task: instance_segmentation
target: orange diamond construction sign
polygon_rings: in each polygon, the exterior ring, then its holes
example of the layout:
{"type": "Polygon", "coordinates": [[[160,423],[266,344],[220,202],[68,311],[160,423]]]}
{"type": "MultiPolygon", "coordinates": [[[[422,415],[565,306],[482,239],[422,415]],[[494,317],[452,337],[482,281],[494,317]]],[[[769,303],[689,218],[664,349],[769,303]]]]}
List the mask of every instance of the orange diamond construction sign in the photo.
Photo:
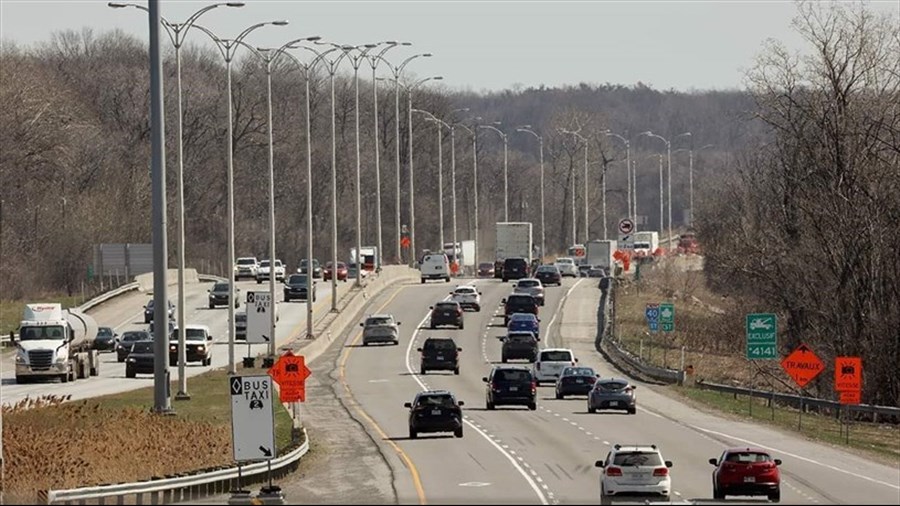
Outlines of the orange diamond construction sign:
{"type": "Polygon", "coordinates": [[[288,350],[279,359],[273,366],[268,373],[279,386],[279,398],[281,402],[305,402],[305,380],[310,376],[311,372],[305,364],[305,358],[301,355],[294,355],[292,351],[288,350]]]}
{"type": "Polygon", "coordinates": [[[800,388],[803,388],[819,374],[824,370],[824,364],[814,352],[806,344],[801,344],[790,354],[781,361],[782,367],[794,380],[800,388]]]}

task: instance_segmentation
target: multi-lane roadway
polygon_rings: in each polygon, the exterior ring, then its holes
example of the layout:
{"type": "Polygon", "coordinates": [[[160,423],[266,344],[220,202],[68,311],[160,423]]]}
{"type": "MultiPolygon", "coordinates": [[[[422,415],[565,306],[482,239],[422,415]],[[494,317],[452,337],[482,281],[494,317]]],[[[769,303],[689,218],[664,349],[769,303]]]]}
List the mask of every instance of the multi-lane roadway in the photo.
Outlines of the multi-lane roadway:
{"type": "MultiPolygon", "coordinates": [[[[141,375],[132,379],[125,379],[125,364],[117,362],[116,353],[103,352],[101,356],[100,376],[67,383],[59,383],[54,381],[20,385],[15,383],[14,364],[14,353],[3,357],[2,390],[2,404],[13,404],[27,397],[35,398],[44,395],[69,396],[74,400],[136,389],[153,385],[152,375],[141,375]]],[[[210,282],[185,284],[186,324],[208,324],[214,338],[212,368],[221,367],[228,365],[228,306],[220,306],[214,309],[208,309],[208,291],[214,284],[210,282]]],[[[129,330],[146,330],[149,326],[144,323],[143,308],[151,296],[140,292],[129,292],[108,301],[89,312],[100,326],[110,326],[119,334],[129,330]]],[[[306,320],[306,302],[302,301],[278,302],[279,320],[276,326],[277,343],[281,344],[290,337],[302,333],[306,320]]],[[[331,283],[318,280],[316,302],[314,306],[315,315],[330,308],[331,283]]],[[[241,311],[245,310],[244,298],[247,291],[268,290],[268,283],[259,285],[254,281],[242,281],[235,284],[240,289],[241,311]]],[[[211,369],[196,363],[188,363],[185,368],[187,378],[211,369]]],[[[243,341],[237,341],[235,352],[236,362],[248,354],[248,345],[243,341]]],[[[255,344],[250,346],[249,353],[254,356],[267,351],[266,344],[255,344]]],[[[276,300],[283,301],[282,286],[280,282],[276,286],[276,300]]],[[[176,287],[169,287],[169,297],[174,303],[178,295],[176,287]]],[[[177,366],[169,368],[172,380],[177,379],[177,366]]],[[[344,287],[345,283],[339,283],[339,293],[344,287]]]]}
{"type": "MultiPolygon", "coordinates": [[[[638,414],[610,413],[587,414],[585,397],[556,400],[551,385],[539,386],[537,411],[513,407],[486,411],[482,378],[499,359],[502,318],[496,318],[501,299],[511,291],[511,284],[488,279],[473,282],[483,292],[481,313],[466,312],[465,330],[428,330],[428,305],[446,297],[452,285],[442,283],[391,290],[373,301],[368,312],[389,312],[402,322],[400,346],[360,346],[359,332],[352,332],[337,363],[337,377],[351,398],[350,411],[364,424],[392,468],[399,503],[597,503],[599,499],[599,470],[592,465],[616,443],[657,444],[667,460],[672,460],[673,501],[713,502],[710,457],[717,457],[725,447],[740,445],[763,446],[783,461],[781,500],[787,504],[900,503],[900,468],[873,463],[841,449],[808,442],[795,435],[702,412],[656,392],[652,386],[638,383],[638,414]],[[408,440],[406,402],[423,389],[448,389],[465,402],[465,436],[424,435],[415,440],[408,440]],[[437,372],[419,375],[417,346],[428,336],[451,336],[462,347],[460,376],[437,372]]],[[[620,376],[594,349],[599,292],[596,279],[566,280],[562,287],[546,288],[547,303],[540,311],[544,346],[572,347],[582,366],[591,366],[605,377],[620,376]]]]}

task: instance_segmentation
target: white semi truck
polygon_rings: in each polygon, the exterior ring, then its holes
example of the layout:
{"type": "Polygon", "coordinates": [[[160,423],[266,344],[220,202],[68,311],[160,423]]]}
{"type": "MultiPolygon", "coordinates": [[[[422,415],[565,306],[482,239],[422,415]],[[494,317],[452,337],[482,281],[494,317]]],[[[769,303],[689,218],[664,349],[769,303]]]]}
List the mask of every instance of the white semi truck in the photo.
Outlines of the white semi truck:
{"type": "Polygon", "coordinates": [[[642,231],[634,233],[634,254],[638,257],[652,257],[659,247],[659,233],[656,231],[642,231]]]}
{"type": "Polygon", "coordinates": [[[59,378],[62,382],[66,382],[98,375],[100,366],[99,352],[93,349],[93,342],[97,334],[97,324],[92,317],[74,309],[63,310],[60,303],[48,303],[44,304],[27,304],[19,328],[19,335],[15,342],[16,348],[15,372],[17,383],[26,383],[36,379],[59,378]]]}

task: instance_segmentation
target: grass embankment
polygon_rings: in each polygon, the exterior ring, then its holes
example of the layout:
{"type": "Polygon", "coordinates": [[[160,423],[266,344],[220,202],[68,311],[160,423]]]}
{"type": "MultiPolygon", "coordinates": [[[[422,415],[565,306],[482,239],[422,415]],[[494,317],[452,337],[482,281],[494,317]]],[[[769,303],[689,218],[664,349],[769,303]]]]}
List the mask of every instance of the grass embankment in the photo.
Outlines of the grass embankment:
{"type": "MultiPolygon", "coordinates": [[[[47,398],[3,410],[4,492],[7,500],[17,499],[17,504],[34,502],[38,490],[71,488],[85,485],[136,481],[158,476],[186,473],[207,468],[232,464],[231,431],[231,404],[227,373],[223,368],[191,378],[188,384],[192,399],[188,401],[173,401],[174,416],[152,414],[153,387],[86,400],[60,404],[61,399],[47,398]]],[[[291,444],[291,417],[281,404],[276,402],[275,421],[276,444],[280,453],[291,444]]],[[[244,369],[239,374],[266,374],[262,369],[244,369]]],[[[177,392],[177,382],[173,382],[171,392],[177,392]]]]}
{"type": "MultiPolygon", "coordinates": [[[[699,379],[711,382],[747,387],[751,384],[758,390],[797,393],[791,380],[781,368],[779,360],[748,361],[745,356],[744,325],[745,314],[756,309],[746,307],[739,301],[709,292],[702,270],[683,271],[689,257],[679,257],[677,261],[642,267],[640,281],[630,278],[620,283],[616,299],[616,327],[621,345],[651,364],[677,369],[681,367],[681,347],[685,350],[685,366],[693,366],[693,374],[688,380],[689,385],[699,379]],[[649,333],[644,313],[647,303],[673,302],[675,306],[675,331],[671,333],[649,333]]],[[[835,417],[804,412],[800,432],[809,438],[869,452],[876,457],[891,459],[895,465],[900,455],[900,426],[853,421],[848,444],[840,421],[835,417]]],[[[747,396],[737,396],[686,386],[669,389],[698,406],[710,408],[744,419],[750,419],[750,402],[747,396]]],[[[799,409],[776,405],[773,419],[772,410],[764,399],[754,399],[752,419],[797,432],[799,409]]],[[[808,389],[809,396],[831,398],[832,392],[819,391],[814,381],[808,389]]]]}

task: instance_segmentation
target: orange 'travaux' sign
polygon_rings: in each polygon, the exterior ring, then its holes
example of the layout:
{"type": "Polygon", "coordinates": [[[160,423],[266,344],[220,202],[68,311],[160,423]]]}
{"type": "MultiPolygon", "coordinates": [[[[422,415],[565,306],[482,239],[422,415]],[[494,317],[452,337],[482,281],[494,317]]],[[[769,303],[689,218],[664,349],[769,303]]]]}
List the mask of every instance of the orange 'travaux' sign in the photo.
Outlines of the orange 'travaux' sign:
{"type": "Polygon", "coordinates": [[[857,391],[861,390],[862,384],[862,362],[860,357],[835,357],[835,374],[834,387],[837,392],[851,391],[857,391]]]}
{"type": "Polygon", "coordinates": [[[790,354],[781,361],[782,368],[792,377],[799,387],[803,388],[824,369],[824,364],[812,350],[806,344],[801,344],[790,354]]]}

